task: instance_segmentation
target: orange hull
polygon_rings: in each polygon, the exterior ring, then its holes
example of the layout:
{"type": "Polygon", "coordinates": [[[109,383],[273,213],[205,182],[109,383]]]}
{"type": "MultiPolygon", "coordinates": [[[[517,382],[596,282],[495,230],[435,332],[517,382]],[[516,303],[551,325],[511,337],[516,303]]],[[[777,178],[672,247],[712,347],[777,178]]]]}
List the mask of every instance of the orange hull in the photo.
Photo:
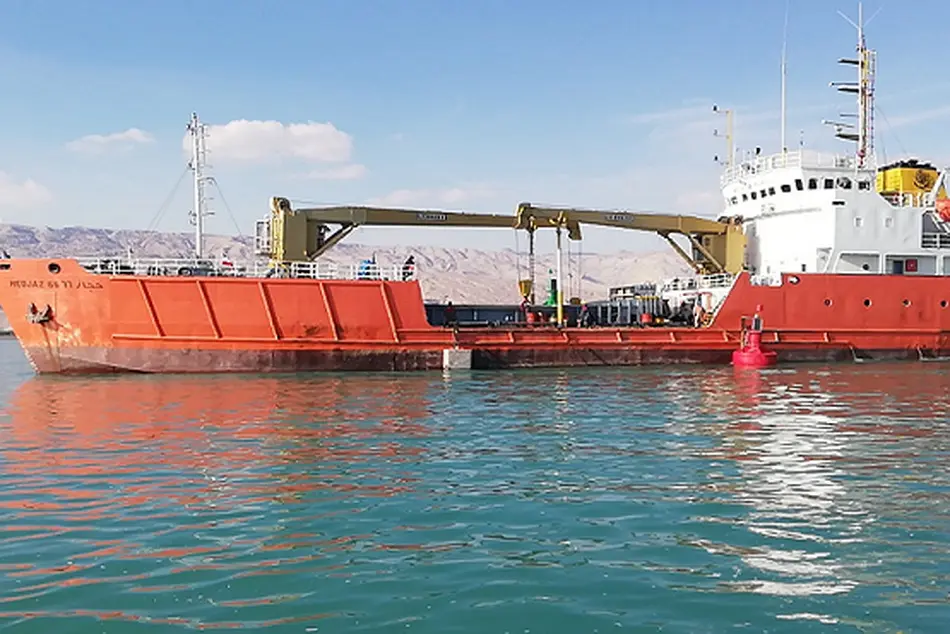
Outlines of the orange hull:
{"type": "Polygon", "coordinates": [[[428,324],[419,283],[391,281],[113,275],[89,273],[74,260],[16,259],[0,263],[0,304],[34,369],[41,373],[98,372],[282,372],[328,370],[424,370],[441,368],[445,348],[471,349],[474,368],[673,363],[728,363],[740,340],[740,320],[758,311],[765,321],[764,345],[785,360],[849,360],[857,356],[900,358],[942,355],[950,350],[950,280],[943,277],[815,274],[785,275],[781,286],[758,286],[742,273],[708,328],[598,328],[508,327],[453,330],[428,324]]]}

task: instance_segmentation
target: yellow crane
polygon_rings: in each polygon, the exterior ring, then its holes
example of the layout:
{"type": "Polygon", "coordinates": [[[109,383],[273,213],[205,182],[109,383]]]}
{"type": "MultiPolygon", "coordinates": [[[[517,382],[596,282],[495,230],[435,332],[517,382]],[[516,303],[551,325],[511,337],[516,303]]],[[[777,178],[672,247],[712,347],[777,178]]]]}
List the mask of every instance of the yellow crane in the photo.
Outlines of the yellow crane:
{"type": "Polygon", "coordinates": [[[665,238],[675,251],[699,274],[729,273],[736,274],[743,270],[746,240],[741,223],[738,218],[725,218],[718,220],[683,215],[647,214],[574,208],[544,207],[522,202],[517,208],[518,227],[523,228],[525,224],[546,222],[553,225],[561,223],[578,223],[654,232],[665,238]],[[685,236],[691,244],[693,253],[689,255],[670,237],[676,234],[685,236]]]}
{"type": "Polygon", "coordinates": [[[319,257],[360,226],[460,227],[475,228],[504,228],[528,231],[530,238],[530,251],[532,279],[523,281],[521,291],[523,296],[533,295],[534,230],[547,226],[556,229],[566,228],[570,239],[581,240],[580,227],[576,221],[568,220],[556,226],[548,222],[535,222],[529,212],[519,217],[508,215],[467,213],[436,210],[420,210],[349,205],[294,209],[287,198],[276,197],[271,199],[269,216],[257,222],[255,238],[255,250],[258,255],[266,256],[276,262],[310,261],[319,257]]]}
{"type": "MultiPolygon", "coordinates": [[[[744,267],[745,245],[746,240],[740,221],[736,219],[728,219],[724,222],[704,218],[678,215],[654,214],[641,214],[619,211],[610,211],[574,208],[544,207],[521,202],[517,208],[517,227],[541,226],[545,223],[559,228],[571,224],[580,223],[655,232],[665,238],[674,250],[699,274],[722,273],[739,273],[744,267]],[[683,235],[691,242],[693,254],[688,254],[672,238],[673,233],[683,235]]],[[[559,230],[557,246],[557,323],[563,323],[563,297],[561,291],[561,243],[559,230]]]]}

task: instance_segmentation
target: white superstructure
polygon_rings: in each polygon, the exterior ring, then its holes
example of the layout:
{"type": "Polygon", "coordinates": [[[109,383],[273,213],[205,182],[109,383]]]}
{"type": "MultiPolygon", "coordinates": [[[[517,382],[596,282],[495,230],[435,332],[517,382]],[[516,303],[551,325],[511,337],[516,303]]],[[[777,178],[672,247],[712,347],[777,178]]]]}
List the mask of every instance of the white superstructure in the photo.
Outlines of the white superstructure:
{"type": "Polygon", "coordinates": [[[797,272],[950,275],[950,225],[937,210],[938,198],[945,198],[946,169],[942,173],[931,165],[907,161],[878,168],[875,164],[873,137],[875,54],[865,46],[862,20],[859,16],[857,57],[839,61],[858,68],[858,82],[831,84],[833,88],[858,95],[858,112],[850,116],[856,123],[827,122],[835,127],[837,137],[857,143],[853,156],[824,155],[804,150],[752,157],[730,164],[720,179],[727,215],[741,217],[747,238],[747,266],[752,274],[767,276],[797,272]]]}
{"type": "Polygon", "coordinates": [[[920,181],[933,184],[928,192],[878,193],[876,185],[877,169],[858,169],[853,157],[816,155],[803,151],[757,158],[739,163],[726,171],[722,178],[722,189],[730,215],[742,216],[747,240],[747,266],[753,274],[772,275],[784,272],[859,273],[898,273],[932,275],[950,275],[950,228],[936,212],[936,199],[946,177],[946,171],[935,179],[926,164],[916,168],[920,181]]]}

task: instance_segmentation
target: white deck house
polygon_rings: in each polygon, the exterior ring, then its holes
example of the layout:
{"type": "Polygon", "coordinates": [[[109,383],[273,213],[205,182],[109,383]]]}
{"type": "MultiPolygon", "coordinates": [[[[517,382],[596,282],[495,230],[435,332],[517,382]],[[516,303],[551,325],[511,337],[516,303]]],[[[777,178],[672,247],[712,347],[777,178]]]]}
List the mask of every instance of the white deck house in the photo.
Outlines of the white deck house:
{"type": "Polygon", "coordinates": [[[932,166],[922,165],[917,170],[920,179],[933,183],[929,192],[879,194],[876,186],[877,168],[859,168],[854,157],[824,156],[798,150],[738,163],[725,171],[721,182],[728,215],[742,216],[748,241],[747,264],[752,274],[771,275],[785,272],[874,273],[936,275],[950,275],[950,228],[936,212],[935,202],[946,176],[945,172],[934,178],[932,166]]]}

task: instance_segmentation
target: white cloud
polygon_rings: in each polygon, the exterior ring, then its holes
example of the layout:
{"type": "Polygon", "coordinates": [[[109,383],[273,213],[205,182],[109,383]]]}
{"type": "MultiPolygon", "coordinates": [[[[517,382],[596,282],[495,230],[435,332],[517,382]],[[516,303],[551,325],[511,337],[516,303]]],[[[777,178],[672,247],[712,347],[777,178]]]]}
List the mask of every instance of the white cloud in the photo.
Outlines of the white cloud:
{"type": "Polygon", "coordinates": [[[31,179],[27,179],[23,181],[17,181],[11,176],[4,172],[0,172],[0,206],[23,207],[46,204],[52,200],[52,194],[47,188],[31,179]]]}
{"type": "MultiPolygon", "coordinates": [[[[211,162],[220,159],[251,162],[262,162],[278,158],[290,158],[314,162],[340,163],[350,160],[352,149],[352,136],[338,129],[331,123],[292,123],[286,124],[272,120],[242,120],[231,121],[223,125],[210,125],[207,142],[211,162]]],[[[183,148],[190,153],[191,138],[187,134],[183,140],[183,148]]]]}
{"type": "Polygon", "coordinates": [[[135,145],[149,143],[154,140],[152,135],[137,128],[130,128],[124,131],[104,135],[100,134],[94,134],[85,136],[67,143],[66,147],[71,151],[88,154],[99,154],[107,150],[114,149],[126,150],[135,145]]]}
{"type": "Polygon", "coordinates": [[[368,171],[364,165],[360,164],[348,164],[337,167],[313,170],[306,175],[306,178],[316,180],[354,180],[364,177],[368,171]]]}
{"type": "Polygon", "coordinates": [[[447,205],[457,205],[470,202],[492,196],[493,192],[489,188],[483,187],[456,187],[441,189],[401,189],[395,190],[383,196],[369,199],[366,204],[378,206],[428,207],[437,207],[447,205]]]}

